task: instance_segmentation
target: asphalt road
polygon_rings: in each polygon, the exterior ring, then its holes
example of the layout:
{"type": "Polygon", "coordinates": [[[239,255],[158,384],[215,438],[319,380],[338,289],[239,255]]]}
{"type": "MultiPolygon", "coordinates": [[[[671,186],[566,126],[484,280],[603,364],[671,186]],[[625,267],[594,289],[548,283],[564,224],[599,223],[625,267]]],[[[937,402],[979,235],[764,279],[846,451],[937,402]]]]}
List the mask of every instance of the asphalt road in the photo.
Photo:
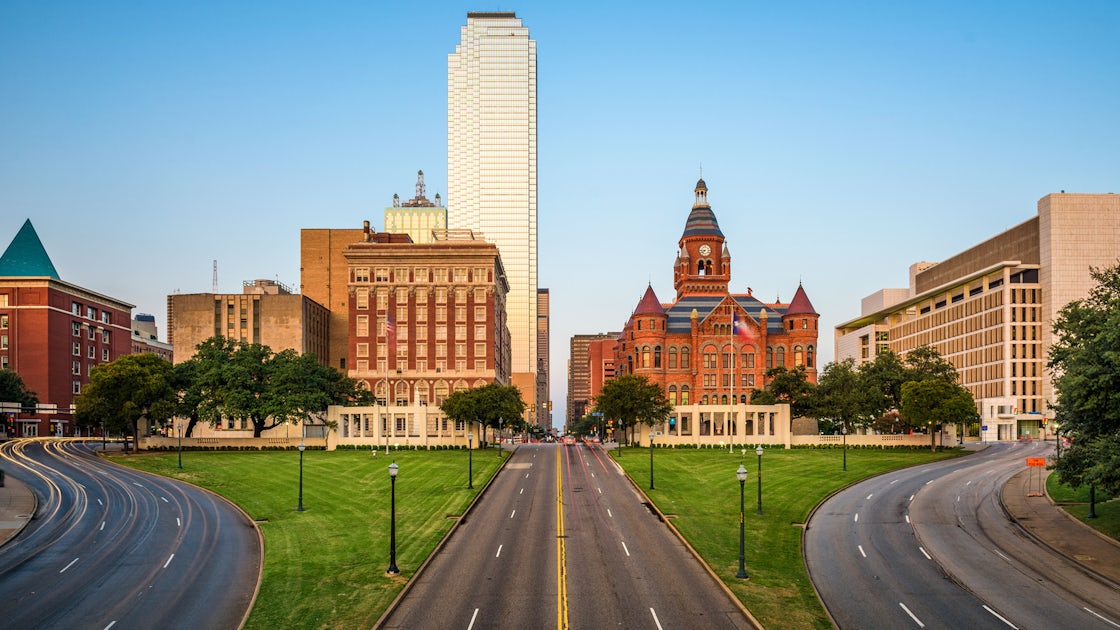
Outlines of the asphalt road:
{"type": "Polygon", "coordinates": [[[814,514],[805,533],[804,555],[814,584],[839,628],[1118,628],[1120,599],[1114,586],[1103,585],[1068,561],[1037,544],[1003,514],[998,494],[1007,478],[1025,467],[1025,457],[1045,457],[1047,444],[997,445],[967,457],[897,471],[861,482],[829,498],[814,514]]]}
{"type": "Polygon", "coordinates": [[[192,486],[144,474],[98,459],[84,443],[68,441],[17,440],[0,446],[5,471],[25,482],[38,495],[39,507],[35,517],[23,532],[0,550],[0,624],[12,628],[237,628],[246,614],[257,585],[261,556],[259,537],[243,513],[219,497],[192,486]]]}
{"type": "Polygon", "coordinates": [[[385,628],[751,628],[747,617],[660,520],[648,509],[621,471],[601,449],[581,445],[522,445],[431,564],[419,575],[404,598],[380,627],[385,628]]]}

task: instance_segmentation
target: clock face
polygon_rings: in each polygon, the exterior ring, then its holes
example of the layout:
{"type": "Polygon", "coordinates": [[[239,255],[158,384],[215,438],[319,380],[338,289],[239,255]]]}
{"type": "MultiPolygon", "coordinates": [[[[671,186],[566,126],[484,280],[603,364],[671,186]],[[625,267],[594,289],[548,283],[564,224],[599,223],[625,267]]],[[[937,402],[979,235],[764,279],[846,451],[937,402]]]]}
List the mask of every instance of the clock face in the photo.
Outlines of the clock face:
{"type": "Polygon", "coordinates": [[[711,253],[711,249],[709,245],[704,244],[699,247],[699,252],[702,256],[706,256],[711,253]]]}

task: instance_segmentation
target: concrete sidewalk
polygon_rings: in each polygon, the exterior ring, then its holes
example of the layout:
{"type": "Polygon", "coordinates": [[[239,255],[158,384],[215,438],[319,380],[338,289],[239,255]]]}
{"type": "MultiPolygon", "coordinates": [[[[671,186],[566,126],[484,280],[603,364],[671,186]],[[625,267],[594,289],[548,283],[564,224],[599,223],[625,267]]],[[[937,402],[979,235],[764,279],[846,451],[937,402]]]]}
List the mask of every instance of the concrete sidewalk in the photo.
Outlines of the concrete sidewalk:
{"type": "Polygon", "coordinates": [[[1071,516],[1045,494],[1045,477],[1051,471],[1044,471],[1041,486],[1044,496],[1027,496],[1032,492],[1037,493],[1040,489],[1037,471],[1032,482],[1030,469],[1026,469],[1009,479],[1002,489],[1000,500],[1009,516],[1040,542],[1105,579],[1120,586],[1120,543],[1100,533],[1071,516]]]}
{"type": "Polygon", "coordinates": [[[0,487],[0,546],[6,543],[21,531],[29,523],[37,508],[37,501],[32,491],[22,482],[10,476],[5,475],[4,487],[0,487]]]}

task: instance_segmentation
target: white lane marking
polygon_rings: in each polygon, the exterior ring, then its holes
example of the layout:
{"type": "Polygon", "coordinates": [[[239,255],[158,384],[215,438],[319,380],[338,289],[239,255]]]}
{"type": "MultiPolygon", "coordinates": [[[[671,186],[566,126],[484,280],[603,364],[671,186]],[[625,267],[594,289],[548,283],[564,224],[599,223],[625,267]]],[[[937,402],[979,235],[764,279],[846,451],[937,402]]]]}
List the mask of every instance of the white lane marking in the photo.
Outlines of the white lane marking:
{"type": "Polygon", "coordinates": [[[866,558],[867,556],[862,546],[863,545],[857,545],[858,549],[863,557],[866,558]]]}
{"type": "Polygon", "coordinates": [[[933,483],[936,480],[928,480],[925,485],[929,485],[933,483]]]}
{"type": "Polygon", "coordinates": [[[854,517],[854,522],[858,522],[859,518],[859,514],[855,512],[854,517]]]}
{"type": "Polygon", "coordinates": [[[104,505],[101,499],[99,497],[97,500],[99,504],[100,505],[104,505]]]}
{"type": "Polygon", "coordinates": [[[905,519],[908,524],[911,522],[910,519],[909,514],[905,515],[905,519]]]}
{"type": "Polygon", "coordinates": [[[900,607],[909,615],[920,628],[924,628],[925,624],[920,621],[905,605],[903,602],[899,602],[900,607]]]}
{"type": "Polygon", "coordinates": [[[602,494],[602,490],[600,486],[598,489],[597,487],[598,492],[601,494],[602,494]]]}
{"type": "Polygon", "coordinates": [[[957,495],[956,499],[957,503],[958,501],[959,503],[961,498],[960,495],[957,495]]]}
{"type": "Polygon", "coordinates": [[[997,549],[993,549],[994,552],[1005,560],[1010,561],[1010,558],[1005,555],[997,549]]]}
{"type": "Polygon", "coordinates": [[[170,503],[169,502],[166,498],[161,496],[160,498],[166,503],[170,503]]]}
{"type": "Polygon", "coordinates": [[[176,517],[177,527],[181,527],[181,521],[179,517],[176,517]]]}
{"type": "Polygon", "coordinates": [[[133,484],[134,485],[140,487],[145,487],[141,484],[136,482],[132,482],[133,484]]]}
{"type": "Polygon", "coordinates": [[[622,545],[627,556],[629,557],[630,555],[630,553],[625,542],[622,542],[622,545]]]}
{"type": "Polygon", "coordinates": [[[1120,624],[1114,622],[1086,607],[1083,608],[1083,609],[1093,615],[1106,622],[1114,627],[1120,628],[1120,624]]]}
{"type": "Polygon", "coordinates": [[[919,549],[924,556],[929,560],[932,560],[932,558],[924,548],[920,546],[919,549]]]}
{"type": "Polygon", "coordinates": [[[870,500],[873,496],[873,492],[872,494],[867,495],[866,500],[870,500]]]}
{"type": "Polygon", "coordinates": [[[176,554],[172,553],[167,560],[163,566],[164,569],[166,569],[176,554]]]}
{"type": "Polygon", "coordinates": [[[480,609],[476,608],[473,613],[469,624],[467,630],[471,630],[473,628],[473,624],[474,624],[479,610],[480,609]]]}
{"type": "Polygon", "coordinates": [[[116,623],[117,621],[115,620],[111,622],[102,630],[108,630],[113,627],[116,623]]]}
{"type": "Polygon", "coordinates": [[[528,478],[529,477],[529,473],[526,473],[525,478],[528,478]]]}
{"type": "Polygon", "coordinates": [[[62,569],[58,573],[62,573],[64,572],[76,563],[80,558],[76,558],[73,560],[62,569]]]}
{"type": "Polygon", "coordinates": [[[971,485],[972,481],[973,480],[970,480],[966,482],[966,486],[971,485]]]}
{"type": "Polygon", "coordinates": [[[103,521],[100,528],[99,527],[99,531],[103,531],[106,524],[106,521],[103,521]]]}
{"type": "Polygon", "coordinates": [[[909,500],[911,502],[913,501],[914,497],[914,495],[910,495],[909,500]]]}
{"type": "Polygon", "coordinates": [[[592,473],[591,471],[591,475],[594,479],[595,475],[593,472],[592,473]]]}
{"type": "Polygon", "coordinates": [[[499,545],[495,558],[500,557],[500,554],[503,547],[503,545],[499,545]]]}
{"type": "Polygon", "coordinates": [[[523,494],[524,490],[524,488],[521,488],[520,492],[519,490],[519,494],[523,494]]]}
{"type": "Polygon", "coordinates": [[[516,510],[513,510],[511,513],[510,518],[512,519],[514,516],[516,512],[516,510]]]}
{"type": "Polygon", "coordinates": [[[892,481],[891,481],[889,485],[892,485],[898,482],[899,480],[900,479],[896,479],[892,481]]]}
{"type": "Polygon", "coordinates": [[[986,605],[983,605],[983,608],[1010,627],[1018,629],[1017,627],[1008,620],[996,612],[986,605]]]}
{"type": "Polygon", "coordinates": [[[651,613],[655,622],[655,624],[658,630],[663,630],[655,611],[651,606],[650,611],[651,613]]]}
{"type": "Polygon", "coordinates": [[[607,509],[608,515],[609,517],[613,518],[613,515],[610,509],[609,508],[607,509]]]}

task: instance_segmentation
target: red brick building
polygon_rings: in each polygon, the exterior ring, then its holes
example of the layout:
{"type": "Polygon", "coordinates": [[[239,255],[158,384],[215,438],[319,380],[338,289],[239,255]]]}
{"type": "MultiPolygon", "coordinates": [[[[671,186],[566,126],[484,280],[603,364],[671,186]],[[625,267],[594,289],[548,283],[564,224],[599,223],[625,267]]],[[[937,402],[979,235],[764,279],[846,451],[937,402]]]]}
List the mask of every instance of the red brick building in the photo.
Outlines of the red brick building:
{"type": "Polygon", "coordinates": [[[92,367],[110,362],[131,352],[131,304],[89,290],[61,280],[29,219],[24,224],[0,259],[0,368],[12,369],[20,375],[28,389],[36,393],[40,404],[37,414],[16,414],[16,436],[74,435],[72,404],[88,382],[92,367]]]}
{"type": "Polygon", "coordinates": [[[765,303],[754,297],[750,288],[745,294],[730,294],[731,258],[723,233],[707,200],[707,186],[701,178],[695,188],[695,200],[680,240],[674,271],[675,300],[663,305],[649,286],[624,328],[615,355],[617,373],[642,375],[664,387],[672,405],[728,405],[730,401],[747,404],[752,389],[765,387],[764,374],[768,368],[805,366],[810,382],[817,381],[818,316],[802,286],[798,286],[790,303],[765,303]]]}

